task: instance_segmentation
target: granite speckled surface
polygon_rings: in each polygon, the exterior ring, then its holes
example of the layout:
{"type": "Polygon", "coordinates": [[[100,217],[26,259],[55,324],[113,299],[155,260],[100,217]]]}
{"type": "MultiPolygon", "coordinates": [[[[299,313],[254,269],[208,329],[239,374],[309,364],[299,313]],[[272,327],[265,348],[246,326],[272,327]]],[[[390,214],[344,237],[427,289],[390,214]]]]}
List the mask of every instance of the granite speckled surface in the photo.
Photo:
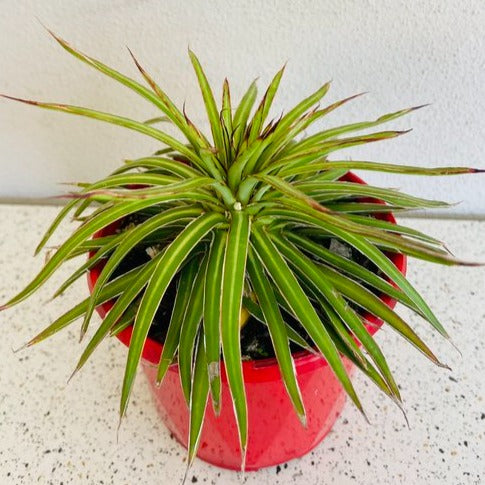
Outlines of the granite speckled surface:
{"type": "MultiPolygon", "coordinates": [[[[409,276],[447,327],[462,354],[462,358],[447,342],[432,334],[425,324],[401,306],[400,310],[427,340],[440,358],[452,367],[452,372],[437,368],[389,330],[380,331],[378,339],[401,386],[411,430],[407,428],[401,412],[357,374],[356,384],[372,424],[368,425],[349,403],[324,442],[306,457],[241,477],[238,473],[218,469],[197,460],[188,477],[187,483],[222,485],[237,484],[400,484],[485,484],[485,351],[485,268],[447,268],[411,261],[409,276]]],[[[36,347],[15,354],[11,352],[88,292],[82,280],[61,300],[45,303],[60,282],[74,267],[76,263],[68,265],[37,294],[26,302],[0,315],[3,333],[0,343],[0,484],[180,484],[185,468],[185,452],[160,423],[143,375],[135,384],[134,397],[116,442],[118,401],[126,350],[116,341],[105,342],[78,376],[66,385],[67,380],[82,349],[77,343],[78,324],[36,347]]],[[[3,233],[0,242],[0,302],[22,287],[42,264],[42,257],[30,257],[43,230],[56,212],[54,207],[0,205],[0,223],[3,233]]],[[[450,249],[461,256],[485,261],[485,222],[420,219],[406,222],[448,241],[450,249]]]]}

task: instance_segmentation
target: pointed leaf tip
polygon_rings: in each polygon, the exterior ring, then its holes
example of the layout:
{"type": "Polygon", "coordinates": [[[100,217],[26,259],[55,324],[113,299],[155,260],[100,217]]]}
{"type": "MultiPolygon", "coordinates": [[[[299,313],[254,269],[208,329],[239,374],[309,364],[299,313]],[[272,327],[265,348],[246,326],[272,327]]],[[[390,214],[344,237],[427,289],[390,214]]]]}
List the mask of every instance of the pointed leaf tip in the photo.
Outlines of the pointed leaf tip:
{"type": "Polygon", "coordinates": [[[353,95],[348,96],[348,97],[343,99],[341,102],[346,102],[362,96],[369,94],[369,91],[363,91],[358,93],[357,93],[353,95]]]}
{"type": "Polygon", "coordinates": [[[59,43],[62,47],[70,47],[70,44],[55,33],[49,28],[45,25],[38,19],[42,26],[48,33],[52,37],[53,37],[55,41],[59,43]]]}
{"type": "Polygon", "coordinates": [[[11,100],[27,104],[34,105],[39,105],[40,103],[36,101],[15,97],[9,95],[3,94],[0,93],[0,97],[11,100]]]}
{"type": "Polygon", "coordinates": [[[309,426],[308,425],[307,416],[304,414],[298,414],[298,417],[300,422],[305,429],[309,426]]]}
{"type": "Polygon", "coordinates": [[[197,57],[190,47],[189,45],[187,48],[187,50],[188,54],[192,61],[193,60],[198,60],[197,57]]]}
{"type": "Polygon", "coordinates": [[[27,343],[26,343],[22,345],[18,348],[16,349],[12,349],[12,352],[15,354],[21,351],[30,346],[28,341],[27,343]]]}
{"type": "Polygon", "coordinates": [[[66,385],[70,383],[70,382],[77,373],[79,369],[80,368],[76,367],[67,380],[66,385]]]}
{"type": "Polygon", "coordinates": [[[243,449],[241,451],[241,472],[243,475],[243,479],[244,477],[244,476],[246,468],[246,463],[247,449],[247,445],[245,445],[243,449]]]}
{"type": "Polygon", "coordinates": [[[359,410],[362,415],[367,423],[367,424],[371,425],[372,424],[363,408],[359,408],[359,410]]]}
{"type": "Polygon", "coordinates": [[[83,340],[85,336],[87,329],[83,328],[82,328],[80,332],[79,341],[80,344],[83,340]]]}
{"type": "Polygon", "coordinates": [[[185,485],[186,482],[188,477],[188,473],[190,468],[190,457],[187,461],[187,465],[181,485],[185,485]]]}
{"type": "Polygon", "coordinates": [[[145,76],[146,72],[137,59],[131,49],[127,46],[125,46],[129,53],[137,68],[140,72],[141,74],[145,76]]]}
{"type": "Polygon", "coordinates": [[[333,104],[339,105],[339,106],[355,99],[362,96],[369,94],[369,91],[364,91],[350,96],[340,101],[338,101],[335,103],[333,104]]]}
{"type": "Polygon", "coordinates": [[[60,37],[59,37],[48,27],[47,26],[37,15],[34,16],[38,23],[52,36],[57,40],[59,38],[60,40],[60,37]]]}
{"type": "Polygon", "coordinates": [[[409,111],[414,111],[427,107],[431,105],[431,103],[427,103],[413,107],[410,108],[409,111]]]}

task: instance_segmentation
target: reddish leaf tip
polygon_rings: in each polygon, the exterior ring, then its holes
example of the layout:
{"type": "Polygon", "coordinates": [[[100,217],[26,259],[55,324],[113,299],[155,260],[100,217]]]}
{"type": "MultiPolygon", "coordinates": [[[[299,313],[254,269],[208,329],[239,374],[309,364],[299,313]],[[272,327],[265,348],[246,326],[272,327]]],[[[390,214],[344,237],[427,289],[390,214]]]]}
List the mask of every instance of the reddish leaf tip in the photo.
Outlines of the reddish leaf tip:
{"type": "Polygon", "coordinates": [[[125,45],[125,46],[133,60],[137,66],[138,68],[139,64],[133,52],[128,45],[125,45]]]}
{"type": "Polygon", "coordinates": [[[0,94],[0,97],[11,100],[21,102],[26,104],[35,105],[39,105],[40,103],[36,101],[15,97],[8,95],[4,94],[0,94]]]}
{"type": "Polygon", "coordinates": [[[46,197],[47,200],[54,199],[63,199],[76,198],[74,197],[78,194],[69,192],[64,194],[50,196],[46,197]]]}
{"type": "Polygon", "coordinates": [[[335,103],[334,104],[338,106],[353,100],[359,97],[370,93],[368,91],[364,91],[350,96],[342,100],[335,103]]]}
{"type": "Polygon", "coordinates": [[[45,29],[57,42],[63,46],[67,46],[68,44],[66,41],[56,34],[50,29],[48,27],[41,23],[42,25],[45,29]]]}
{"type": "Polygon", "coordinates": [[[431,103],[427,103],[420,105],[410,108],[409,111],[412,111],[419,110],[419,109],[427,107],[431,105],[431,103]]]}
{"type": "Polygon", "coordinates": [[[56,36],[46,25],[38,16],[34,16],[37,21],[48,33],[54,37],[56,37],[56,36]]]}
{"type": "Polygon", "coordinates": [[[127,46],[126,47],[130,55],[136,66],[142,75],[146,76],[146,72],[137,59],[131,49],[127,46]]]}
{"type": "Polygon", "coordinates": [[[445,364],[440,361],[436,360],[436,365],[442,368],[449,370],[451,373],[452,369],[452,368],[446,364],[445,364]]]}

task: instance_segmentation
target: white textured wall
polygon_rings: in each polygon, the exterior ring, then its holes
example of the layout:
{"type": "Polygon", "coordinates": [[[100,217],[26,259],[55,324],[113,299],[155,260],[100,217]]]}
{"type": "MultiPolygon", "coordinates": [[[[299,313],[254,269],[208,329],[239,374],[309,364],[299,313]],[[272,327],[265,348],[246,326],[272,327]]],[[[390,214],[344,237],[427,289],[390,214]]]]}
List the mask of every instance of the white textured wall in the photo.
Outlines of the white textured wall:
{"type": "MultiPolygon", "coordinates": [[[[231,81],[236,97],[255,76],[260,76],[261,89],[283,62],[290,61],[276,106],[278,110],[287,107],[328,79],[334,79],[329,101],[365,90],[369,94],[331,115],[324,123],[355,122],[411,105],[432,102],[432,106],[392,125],[398,128],[414,127],[414,131],[402,138],[347,151],[345,156],[428,165],[457,164],[485,167],[485,0],[363,0],[279,1],[89,0],[0,0],[0,92],[37,99],[76,103],[143,119],[154,116],[151,106],[63,52],[36,21],[36,16],[73,44],[124,71],[136,75],[124,45],[129,45],[177,102],[185,101],[193,119],[203,122],[202,107],[186,53],[188,45],[199,54],[211,79],[220,84],[226,74],[231,81]]],[[[150,140],[122,129],[0,100],[0,197],[40,197],[59,192],[58,181],[91,180],[108,172],[124,158],[146,154],[157,146],[150,140]]],[[[485,176],[448,179],[388,178],[368,174],[367,179],[425,195],[464,202],[453,210],[462,214],[485,214],[485,176]]]]}

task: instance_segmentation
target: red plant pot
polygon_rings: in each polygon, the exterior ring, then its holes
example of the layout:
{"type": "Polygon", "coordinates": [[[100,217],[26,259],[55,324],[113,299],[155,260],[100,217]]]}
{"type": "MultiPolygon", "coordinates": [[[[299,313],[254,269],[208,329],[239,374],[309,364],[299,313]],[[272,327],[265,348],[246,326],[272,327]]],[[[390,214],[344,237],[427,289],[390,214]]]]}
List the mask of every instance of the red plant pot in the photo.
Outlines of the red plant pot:
{"type": "MultiPolygon", "coordinates": [[[[247,395],[249,434],[246,462],[246,470],[254,470],[282,463],[305,454],[317,446],[329,431],[343,408],[345,401],[344,391],[325,359],[303,350],[294,356],[296,372],[307,414],[307,428],[302,426],[295,413],[284,386],[276,360],[270,359],[243,362],[243,371],[247,395]]],[[[142,355],[145,372],[160,415],[168,428],[183,446],[187,444],[189,421],[189,411],[183,395],[178,367],[175,363],[169,369],[161,386],[155,386],[157,368],[163,345],[148,337],[142,355]]],[[[225,370],[222,365],[222,404],[220,416],[216,418],[209,400],[207,407],[197,456],[210,463],[226,468],[240,470],[241,457],[236,423],[225,370]]],[[[381,320],[370,314],[365,314],[367,331],[372,335],[383,325],[381,320]]],[[[402,273],[406,272],[406,256],[390,252],[389,257],[402,273]]],[[[91,290],[104,264],[100,263],[88,274],[88,283],[91,290]]],[[[128,327],[117,338],[128,347],[131,339],[132,327],[128,327]]],[[[113,302],[108,302],[96,308],[102,319],[112,306],[113,302]]],[[[357,183],[366,183],[350,172],[342,180],[357,183]]],[[[392,223],[396,222],[392,214],[384,213],[375,216],[392,223]]],[[[380,298],[392,309],[397,302],[383,294],[380,298]]],[[[115,229],[111,226],[99,232],[95,237],[106,235],[115,229]]],[[[353,364],[344,357],[344,365],[349,372],[353,371],[353,364]]],[[[363,199],[363,201],[377,201],[374,199],[363,199]]]]}

